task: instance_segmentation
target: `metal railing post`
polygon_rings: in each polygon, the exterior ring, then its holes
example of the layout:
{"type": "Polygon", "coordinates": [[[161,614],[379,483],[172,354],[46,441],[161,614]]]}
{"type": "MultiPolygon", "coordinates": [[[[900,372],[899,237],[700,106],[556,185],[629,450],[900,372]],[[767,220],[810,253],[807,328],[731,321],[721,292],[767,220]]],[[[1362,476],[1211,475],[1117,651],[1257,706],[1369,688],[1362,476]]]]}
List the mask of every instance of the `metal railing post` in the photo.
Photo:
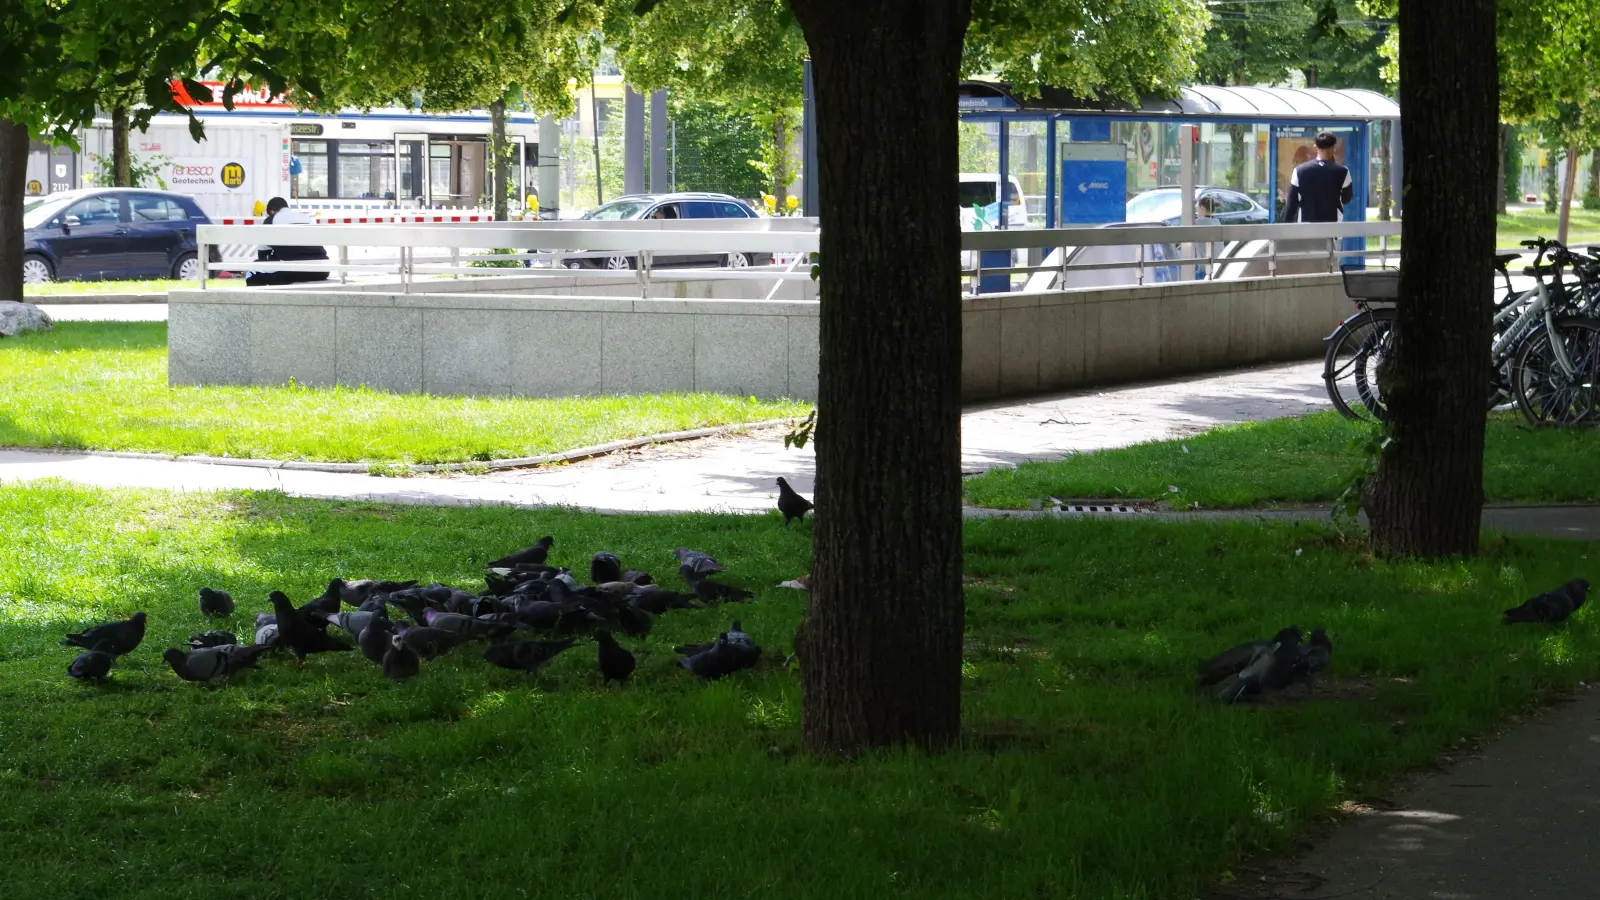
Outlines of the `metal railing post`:
{"type": "Polygon", "coordinates": [[[1269,257],[1268,261],[1269,267],[1269,277],[1276,277],[1277,268],[1278,240],[1276,237],[1269,239],[1269,257]]]}
{"type": "MultiPolygon", "coordinates": [[[[453,270],[460,267],[460,248],[456,247],[451,247],[451,265],[453,270]]],[[[453,280],[459,280],[459,272],[452,271],[451,276],[453,280]]]]}
{"type": "MultiPolygon", "coordinates": [[[[338,247],[338,256],[341,267],[349,266],[349,248],[346,244],[338,247]]],[[[349,272],[347,268],[341,268],[340,275],[340,284],[347,284],[349,272]]]]}
{"type": "Polygon", "coordinates": [[[1144,284],[1145,265],[1146,265],[1145,251],[1146,245],[1142,242],[1138,244],[1138,266],[1136,283],[1141,286],[1144,284]]]}
{"type": "Polygon", "coordinates": [[[209,246],[202,242],[197,242],[197,258],[200,263],[199,289],[204,290],[206,289],[209,272],[210,259],[209,258],[209,246]]]}

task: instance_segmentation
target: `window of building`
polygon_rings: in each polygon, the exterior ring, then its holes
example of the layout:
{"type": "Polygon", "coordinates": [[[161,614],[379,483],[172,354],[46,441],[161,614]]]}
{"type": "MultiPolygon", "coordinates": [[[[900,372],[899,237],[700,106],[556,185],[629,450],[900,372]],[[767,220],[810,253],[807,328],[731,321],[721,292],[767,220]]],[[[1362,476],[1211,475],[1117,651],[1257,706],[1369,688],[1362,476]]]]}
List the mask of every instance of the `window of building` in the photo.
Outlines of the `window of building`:
{"type": "Polygon", "coordinates": [[[336,180],[333,186],[333,196],[343,199],[395,199],[393,144],[350,141],[338,141],[336,145],[336,180]]]}

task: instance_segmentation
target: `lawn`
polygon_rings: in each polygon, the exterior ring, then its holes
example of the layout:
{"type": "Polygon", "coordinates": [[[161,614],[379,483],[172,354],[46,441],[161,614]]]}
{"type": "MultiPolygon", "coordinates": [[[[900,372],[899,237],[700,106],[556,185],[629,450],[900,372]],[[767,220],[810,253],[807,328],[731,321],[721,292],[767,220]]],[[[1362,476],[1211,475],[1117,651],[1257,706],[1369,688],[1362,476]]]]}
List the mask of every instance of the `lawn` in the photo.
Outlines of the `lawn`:
{"type": "Polygon", "coordinates": [[[1593,572],[1592,545],[1538,540],[1491,541],[1483,559],[1430,565],[1376,561],[1315,527],[1091,521],[982,521],[967,524],[967,626],[963,744],[943,756],[888,752],[849,762],[818,762],[799,752],[800,692],[795,673],[781,668],[804,596],[769,586],[807,569],[809,527],[783,530],[775,513],[762,517],[597,517],[552,510],[401,508],[240,493],[221,495],[89,490],[42,484],[0,490],[0,745],[0,880],[14,897],[214,898],[487,897],[1093,898],[1099,900],[1186,900],[1248,853],[1283,849],[1340,801],[1382,790],[1398,775],[1559,690],[1600,674],[1600,637],[1587,607],[1565,629],[1501,627],[1497,613],[1534,589],[1593,572]],[[335,573],[480,583],[480,562],[547,532],[558,536],[553,560],[578,567],[600,548],[665,575],[677,544],[712,551],[757,598],[737,609],[671,613],[635,649],[640,669],[624,689],[600,686],[591,644],[562,655],[539,677],[492,670],[471,650],[430,664],[414,682],[392,686],[359,657],[314,656],[300,671],[279,659],[218,689],[178,681],[158,652],[205,627],[194,605],[199,585],[227,586],[242,602],[231,625],[241,631],[273,587],[303,601],[335,573]],[[1190,685],[1196,659],[1289,623],[1327,626],[1337,649],[1318,699],[1261,708],[1219,708],[1190,685]],[[150,613],[150,634],[103,688],[68,681],[61,632],[136,610],[150,613]],[[673,642],[712,637],[733,615],[768,650],[758,670],[703,685],[671,664],[673,642]]]}
{"type": "MultiPolygon", "coordinates": [[[[1514,210],[1497,217],[1496,248],[1513,249],[1519,247],[1522,241],[1542,237],[1553,239],[1558,235],[1559,215],[1545,213],[1542,207],[1514,210]]],[[[1592,243],[1600,243],[1600,211],[1583,209],[1575,200],[1571,215],[1568,244],[1573,247],[1580,248],[1592,243]]],[[[1388,238],[1389,250],[1397,249],[1403,244],[1399,235],[1388,238]]],[[[1368,248],[1373,250],[1380,248],[1381,238],[1368,238],[1368,248]]]]}
{"type": "MultiPolygon", "coordinates": [[[[1180,440],[1151,442],[1120,449],[1076,455],[1061,461],[1023,464],[1015,469],[996,469],[965,482],[968,502],[982,506],[1017,509],[1044,498],[1166,500],[1179,507],[1243,507],[1295,502],[1334,501],[1363,464],[1362,442],[1371,434],[1368,427],[1345,419],[1331,411],[1300,417],[1228,426],[1180,440]]],[[[1532,429],[1516,414],[1497,413],[1490,416],[1485,449],[1485,492],[1489,502],[1546,503],[1600,500],[1600,433],[1593,429],[1532,429]]]]}
{"type": "Polygon", "coordinates": [[[59,296],[105,294],[142,294],[155,293],[164,294],[170,290],[197,287],[199,282],[165,279],[149,280],[67,281],[24,285],[24,296],[29,298],[59,296]]]}
{"type": "Polygon", "coordinates": [[[544,454],[621,439],[695,428],[803,415],[808,405],[701,393],[549,399],[407,395],[352,388],[168,386],[165,323],[68,323],[50,332],[0,341],[0,445],[112,450],[280,459],[383,463],[488,460],[544,454]]]}

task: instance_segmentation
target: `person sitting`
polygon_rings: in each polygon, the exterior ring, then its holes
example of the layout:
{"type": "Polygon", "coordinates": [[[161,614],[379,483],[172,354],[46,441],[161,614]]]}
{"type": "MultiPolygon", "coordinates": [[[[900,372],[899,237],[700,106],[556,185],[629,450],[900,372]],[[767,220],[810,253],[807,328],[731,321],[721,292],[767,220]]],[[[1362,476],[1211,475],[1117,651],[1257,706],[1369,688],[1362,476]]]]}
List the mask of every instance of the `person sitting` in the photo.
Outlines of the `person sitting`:
{"type": "MultiPolygon", "coordinates": [[[[257,261],[288,262],[297,262],[328,259],[326,248],[321,246],[285,245],[273,245],[259,248],[257,261]]],[[[249,286],[281,285],[328,280],[328,272],[286,271],[248,272],[245,283],[249,286]]],[[[273,197],[266,205],[267,214],[263,224],[274,225],[303,225],[314,224],[314,220],[304,212],[290,207],[283,197],[273,197]]]]}
{"type": "Polygon", "coordinates": [[[669,205],[658,208],[651,214],[650,218],[659,220],[666,219],[677,219],[679,216],[677,206],[669,205]]]}

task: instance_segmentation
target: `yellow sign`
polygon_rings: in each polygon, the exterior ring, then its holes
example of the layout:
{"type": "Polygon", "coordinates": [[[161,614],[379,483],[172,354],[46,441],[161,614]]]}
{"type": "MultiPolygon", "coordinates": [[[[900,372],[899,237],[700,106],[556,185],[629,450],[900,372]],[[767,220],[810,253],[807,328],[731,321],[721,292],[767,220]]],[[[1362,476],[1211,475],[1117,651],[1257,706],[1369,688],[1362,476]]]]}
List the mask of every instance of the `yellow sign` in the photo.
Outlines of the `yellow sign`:
{"type": "Polygon", "coordinates": [[[235,188],[241,187],[245,180],[245,170],[241,164],[229,162],[221,169],[221,181],[226,187],[235,188]]]}
{"type": "Polygon", "coordinates": [[[27,181],[26,190],[27,195],[40,195],[42,192],[42,185],[40,181],[36,180],[27,181]]]}

